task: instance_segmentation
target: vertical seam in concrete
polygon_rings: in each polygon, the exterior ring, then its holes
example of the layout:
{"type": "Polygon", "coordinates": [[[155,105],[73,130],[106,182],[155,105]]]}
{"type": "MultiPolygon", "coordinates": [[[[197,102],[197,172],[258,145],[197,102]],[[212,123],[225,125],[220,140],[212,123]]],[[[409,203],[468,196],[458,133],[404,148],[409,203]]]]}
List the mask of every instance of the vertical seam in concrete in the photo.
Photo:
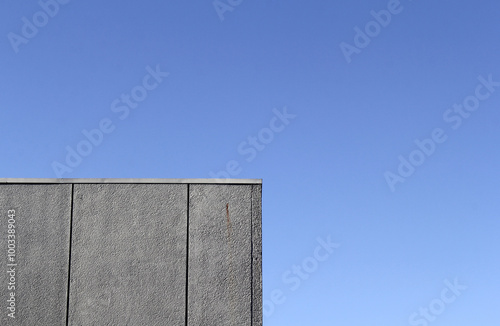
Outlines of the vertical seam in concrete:
{"type": "Polygon", "coordinates": [[[187,221],[186,243],[186,271],[185,298],[185,326],[188,326],[188,285],[189,281],[188,277],[189,269],[189,222],[190,190],[190,186],[188,183],[187,188],[187,217],[186,215],[187,221]]]}
{"type": "Polygon", "coordinates": [[[66,326],[70,325],[69,324],[69,314],[70,286],[71,264],[72,237],[72,226],[73,222],[74,200],[74,184],[72,184],[71,187],[71,206],[70,219],[69,240],[69,244],[68,265],[67,290],[67,295],[66,326]]]}
{"type": "Polygon", "coordinates": [[[250,270],[251,276],[251,283],[250,281],[251,288],[251,317],[250,315],[251,324],[249,325],[253,326],[253,321],[254,313],[253,308],[254,302],[254,290],[253,269],[254,261],[253,242],[254,244],[253,233],[254,223],[253,218],[254,220],[253,211],[253,196],[254,186],[251,186],[251,194],[250,203],[251,205],[250,210],[251,228],[250,232],[251,244],[251,272],[250,270]]]}

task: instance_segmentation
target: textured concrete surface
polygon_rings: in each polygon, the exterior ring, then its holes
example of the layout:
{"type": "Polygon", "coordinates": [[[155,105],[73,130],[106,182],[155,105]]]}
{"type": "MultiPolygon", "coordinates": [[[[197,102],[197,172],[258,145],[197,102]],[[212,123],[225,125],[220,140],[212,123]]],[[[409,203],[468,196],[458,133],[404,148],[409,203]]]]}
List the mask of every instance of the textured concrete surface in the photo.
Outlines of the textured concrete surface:
{"type": "Polygon", "coordinates": [[[263,289],[262,266],[262,185],[253,185],[252,188],[252,271],[253,275],[252,294],[252,326],[263,326],[263,289]]]}
{"type": "Polygon", "coordinates": [[[49,326],[66,324],[66,310],[70,222],[71,210],[71,184],[56,185],[10,185],[0,184],[0,230],[2,254],[0,279],[1,307],[0,325],[26,325],[49,326]],[[16,266],[8,266],[8,210],[15,210],[14,227],[15,243],[11,242],[11,249],[15,244],[15,256],[11,256],[15,261],[16,266]],[[7,308],[11,297],[10,293],[15,293],[15,318],[9,317],[7,308]],[[15,272],[7,273],[14,268],[15,272]],[[15,279],[12,283],[11,276],[15,279]]]}
{"type": "Polygon", "coordinates": [[[9,222],[8,210],[15,210],[16,250],[16,320],[7,316],[9,273],[0,273],[5,307],[0,319],[0,325],[117,325],[262,326],[262,265],[261,180],[161,179],[0,179],[0,214],[4,253],[3,268],[7,271],[9,222]]]}
{"type": "Polygon", "coordinates": [[[70,301],[70,325],[185,325],[185,307],[187,223],[187,185],[120,185],[114,184],[92,185],[82,185],[76,184],[74,194],[74,209],[71,266],[70,301]]]}
{"type": "Polygon", "coordinates": [[[251,307],[252,299],[251,295],[252,279],[251,235],[252,231],[251,200],[252,186],[222,185],[190,185],[189,217],[188,306],[188,325],[247,326],[251,325],[251,307]]]}

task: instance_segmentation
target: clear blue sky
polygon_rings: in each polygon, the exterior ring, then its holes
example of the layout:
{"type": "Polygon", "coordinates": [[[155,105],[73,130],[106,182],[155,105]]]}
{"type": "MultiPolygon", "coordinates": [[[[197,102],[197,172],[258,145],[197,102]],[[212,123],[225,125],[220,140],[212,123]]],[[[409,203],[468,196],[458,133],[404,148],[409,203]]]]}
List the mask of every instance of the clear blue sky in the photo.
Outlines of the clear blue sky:
{"type": "Polygon", "coordinates": [[[220,0],[216,9],[211,1],[62,1],[4,1],[0,6],[0,121],[1,177],[61,177],[206,178],[214,176],[263,179],[264,300],[266,326],[303,325],[411,325],[496,326],[500,321],[498,295],[500,288],[499,228],[500,134],[499,1],[473,1],[336,1],[220,0]],[[318,240],[340,244],[320,247],[318,240]]]}

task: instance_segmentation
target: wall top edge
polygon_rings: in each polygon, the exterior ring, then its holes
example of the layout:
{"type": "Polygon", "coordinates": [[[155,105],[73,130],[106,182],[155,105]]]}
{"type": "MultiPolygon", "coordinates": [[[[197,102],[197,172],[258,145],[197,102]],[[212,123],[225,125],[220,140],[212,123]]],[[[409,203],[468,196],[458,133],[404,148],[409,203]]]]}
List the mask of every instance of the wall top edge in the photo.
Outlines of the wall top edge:
{"type": "Polygon", "coordinates": [[[262,184],[262,179],[194,179],[184,178],[178,179],[150,178],[152,179],[144,178],[0,178],[0,184],[262,184]]]}

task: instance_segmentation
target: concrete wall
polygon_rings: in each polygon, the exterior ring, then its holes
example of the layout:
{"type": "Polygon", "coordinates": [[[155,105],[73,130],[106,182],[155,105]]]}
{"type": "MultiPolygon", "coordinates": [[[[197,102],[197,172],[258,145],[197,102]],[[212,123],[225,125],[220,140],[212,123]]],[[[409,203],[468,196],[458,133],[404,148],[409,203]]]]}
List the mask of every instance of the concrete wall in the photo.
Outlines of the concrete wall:
{"type": "Polygon", "coordinates": [[[0,179],[0,233],[3,251],[2,268],[5,272],[0,273],[0,292],[3,304],[0,325],[141,325],[262,326],[262,283],[261,180],[243,180],[161,179],[0,179]]]}

